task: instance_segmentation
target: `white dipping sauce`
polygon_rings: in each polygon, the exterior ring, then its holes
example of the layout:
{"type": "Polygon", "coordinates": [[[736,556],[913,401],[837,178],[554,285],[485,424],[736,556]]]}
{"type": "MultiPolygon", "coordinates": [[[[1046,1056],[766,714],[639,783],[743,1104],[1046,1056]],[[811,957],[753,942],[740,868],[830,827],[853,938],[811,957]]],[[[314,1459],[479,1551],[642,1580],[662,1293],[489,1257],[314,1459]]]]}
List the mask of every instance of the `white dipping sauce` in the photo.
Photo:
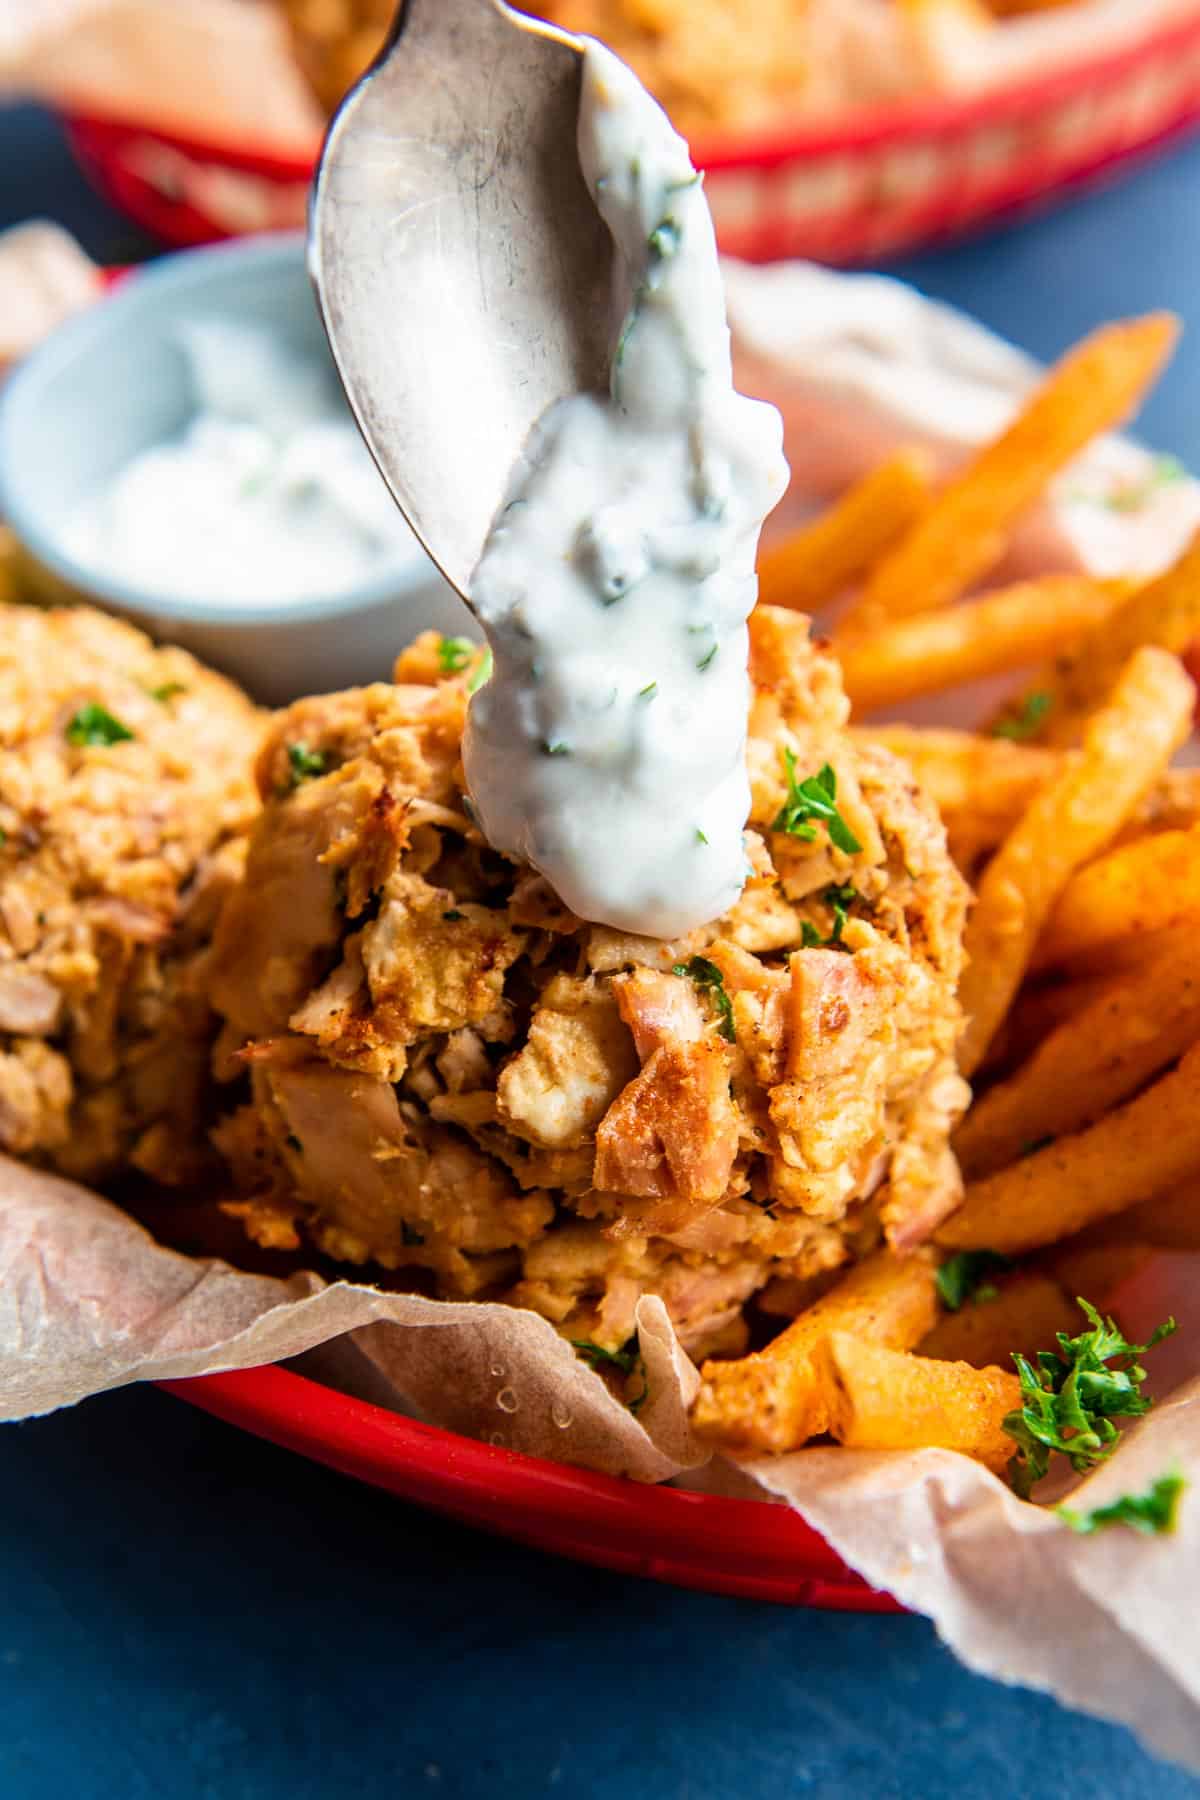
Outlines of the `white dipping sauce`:
{"type": "Polygon", "coordinates": [[[494,675],[471,702],[465,745],[466,774],[482,829],[494,846],[535,864],[577,916],[625,930],[669,938],[719,916],[736,900],[747,874],[742,839],[750,799],[745,764],[748,693],[746,620],[756,599],[755,553],[761,523],[788,485],[779,413],[734,392],[722,284],[711,217],[685,144],[629,70],[607,51],[587,43],[577,143],[584,177],[618,248],[634,299],[614,347],[609,396],[574,395],[549,410],[536,427],[476,570],[471,598],[494,652],[494,675]]]}
{"type": "Polygon", "coordinates": [[[65,545],[82,564],[156,594],[231,604],[267,603],[342,591],[378,569],[422,555],[344,407],[331,370],[279,344],[265,327],[213,318],[180,325],[176,337],[187,362],[196,411],[181,435],[139,453],[82,503],[65,532],[65,545]]]}

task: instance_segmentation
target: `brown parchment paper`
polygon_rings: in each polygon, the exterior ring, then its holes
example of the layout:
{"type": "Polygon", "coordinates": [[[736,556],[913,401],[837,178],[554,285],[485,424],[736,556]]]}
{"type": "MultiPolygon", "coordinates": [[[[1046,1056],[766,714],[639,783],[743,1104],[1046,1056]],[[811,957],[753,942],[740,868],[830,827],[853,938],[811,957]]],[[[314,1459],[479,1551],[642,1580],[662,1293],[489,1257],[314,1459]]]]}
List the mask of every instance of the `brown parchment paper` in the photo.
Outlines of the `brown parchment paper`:
{"type": "MultiPolygon", "coordinates": [[[[697,1378],[658,1299],[643,1299],[637,1315],[649,1397],[635,1419],[540,1316],[495,1305],[442,1303],[303,1274],[279,1281],[166,1250],[111,1203],[68,1183],[0,1158],[0,1418],[29,1417],[133,1381],[183,1377],[279,1361],[336,1340],[353,1345],[376,1373],[371,1396],[408,1414],[512,1448],[648,1482],[687,1472],[687,1486],[748,1492],[796,1507],[866,1579],[932,1619],[943,1638],[971,1668],[999,1679],[1039,1688],[1078,1708],[1130,1725],[1151,1749],[1200,1770],[1200,1504],[1185,1495],[1179,1532],[1170,1539],[1144,1539],[1121,1529],[1091,1538],[1076,1537],[1047,1509],[1021,1502],[992,1474],[952,1452],[881,1455],[821,1448],[707,1468],[686,1421],[697,1378]]],[[[1200,1382],[1192,1373],[1127,1438],[1116,1459],[1076,1489],[1072,1504],[1088,1507],[1147,1484],[1171,1464],[1200,1483],[1200,1382]]],[[[1157,1281],[1138,1275],[1141,1309],[1197,1292],[1197,1258],[1165,1259],[1157,1281]]],[[[1176,1350],[1176,1371],[1200,1362],[1194,1332],[1176,1350]]]]}

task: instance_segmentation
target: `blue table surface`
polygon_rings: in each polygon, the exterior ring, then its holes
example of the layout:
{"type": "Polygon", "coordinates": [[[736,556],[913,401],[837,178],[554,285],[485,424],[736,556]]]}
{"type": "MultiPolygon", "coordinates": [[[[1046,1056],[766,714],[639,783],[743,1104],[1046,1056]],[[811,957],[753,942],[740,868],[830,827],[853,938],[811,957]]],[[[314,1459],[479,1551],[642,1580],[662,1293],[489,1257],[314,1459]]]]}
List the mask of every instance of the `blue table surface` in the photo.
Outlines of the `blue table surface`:
{"type": "MultiPolygon", "coordinates": [[[[464,1530],[253,1441],[154,1391],[126,1390],[0,1433],[0,1800],[333,1800],[342,1796],[570,1796],[572,1800],[744,1800],[1054,1796],[1058,1800],[1196,1800],[1200,1782],[1149,1760],[1127,1733],[965,1673],[922,1619],[817,1614],[681,1592],[549,1559],[464,1530]]],[[[1200,465],[1200,144],[1100,194],[970,245],[906,259],[895,272],[971,311],[1030,350],[1049,357],[1101,319],[1167,304],[1194,324],[1165,389],[1145,408],[1147,439],[1200,465]]],[[[31,107],[0,110],[0,226],[39,214],[59,218],[101,259],[125,260],[149,248],[81,182],[54,123],[31,107]]]]}

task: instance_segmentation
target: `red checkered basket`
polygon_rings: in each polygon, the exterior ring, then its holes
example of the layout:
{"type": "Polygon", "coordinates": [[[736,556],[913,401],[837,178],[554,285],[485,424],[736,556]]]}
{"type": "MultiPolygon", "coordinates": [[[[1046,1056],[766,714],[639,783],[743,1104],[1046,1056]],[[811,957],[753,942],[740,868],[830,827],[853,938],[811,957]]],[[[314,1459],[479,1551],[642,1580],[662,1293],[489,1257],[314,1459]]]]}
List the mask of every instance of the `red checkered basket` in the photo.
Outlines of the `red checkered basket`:
{"type": "MultiPolygon", "coordinates": [[[[1156,28],[1120,52],[1087,56],[1041,80],[1000,88],[974,99],[944,97],[858,111],[831,122],[695,144],[724,250],[758,261],[800,256],[837,264],[870,260],[965,232],[1111,174],[1130,159],[1162,148],[1200,122],[1200,6],[1190,16],[1156,28]]],[[[247,231],[300,226],[315,154],[288,158],[266,155],[250,145],[204,143],[128,121],[73,115],[65,121],[76,155],[99,188],[136,221],[169,244],[194,244],[247,231]]]]}

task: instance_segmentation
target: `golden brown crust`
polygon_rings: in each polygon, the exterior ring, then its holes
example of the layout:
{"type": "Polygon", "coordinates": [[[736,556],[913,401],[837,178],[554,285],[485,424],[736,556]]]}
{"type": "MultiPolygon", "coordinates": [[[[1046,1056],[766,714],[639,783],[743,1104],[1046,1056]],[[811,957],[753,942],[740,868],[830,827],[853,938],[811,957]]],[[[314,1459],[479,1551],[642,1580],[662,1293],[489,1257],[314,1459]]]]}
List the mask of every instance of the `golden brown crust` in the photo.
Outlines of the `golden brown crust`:
{"type": "Polygon", "coordinates": [[[900,762],[850,741],[837,667],[797,614],[760,607],[752,622],[750,883],[728,917],[671,945],[574,921],[539,877],[488,850],[471,820],[459,755],[468,686],[462,674],[420,686],[438,668],[436,646],[423,638],[400,659],[405,684],[303,701],[277,718],[258,764],[264,810],[250,846],[245,883],[228,905],[216,939],[212,991],[225,1017],[221,1070],[250,1069],[254,1106],[220,1131],[249,1229],[274,1244],[298,1229],[335,1258],[432,1269],[441,1293],[505,1292],[580,1334],[623,1343],[641,1292],[662,1292],[691,1348],[726,1341],[748,1296],[771,1280],[806,1280],[841,1260],[867,1194],[884,1181],[877,1215],[896,1243],[913,1244],[937,1224],[953,1186],[944,1142],[960,1108],[961,1084],[948,1085],[965,895],[937,820],[900,762]],[[803,777],[833,766],[839,809],[860,850],[773,829],[788,791],[784,748],[803,777]]]}
{"type": "Polygon", "coordinates": [[[161,1180],[185,1180],[203,1156],[202,1120],[212,1019],[203,991],[202,960],[217,904],[240,872],[238,840],[258,808],[249,772],[262,730],[262,719],[238,689],[179,650],[158,648],[135,628],[83,607],[53,610],[0,606],[0,1148],[34,1157],[80,1178],[99,1179],[127,1160],[161,1180]]]}

